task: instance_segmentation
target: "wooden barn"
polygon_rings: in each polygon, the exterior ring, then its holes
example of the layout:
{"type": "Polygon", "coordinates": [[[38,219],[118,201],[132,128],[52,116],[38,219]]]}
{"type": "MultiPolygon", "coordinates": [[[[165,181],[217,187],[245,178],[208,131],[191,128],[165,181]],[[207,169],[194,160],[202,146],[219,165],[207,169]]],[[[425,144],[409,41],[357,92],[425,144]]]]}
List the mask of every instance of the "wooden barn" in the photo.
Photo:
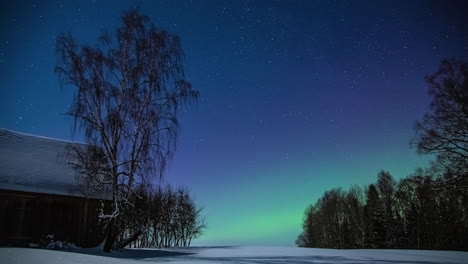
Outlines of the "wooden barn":
{"type": "Polygon", "coordinates": [[[68,154],[70,147],[83,147],[87,145],[77,143],[25,134],[7,130],[0,128],[0,246],[12,245],[17,246],[27,246],[31,243],[37,243],[47,235],[54,235],[55,240],[67,241],[82,247],[94,247],[103,241],[104,236],[98,217],[103,204],[109,204],[110,195],[104,191],[91,195],[86,193],[85,188],[79,183],[78,170],[68,154]]]}

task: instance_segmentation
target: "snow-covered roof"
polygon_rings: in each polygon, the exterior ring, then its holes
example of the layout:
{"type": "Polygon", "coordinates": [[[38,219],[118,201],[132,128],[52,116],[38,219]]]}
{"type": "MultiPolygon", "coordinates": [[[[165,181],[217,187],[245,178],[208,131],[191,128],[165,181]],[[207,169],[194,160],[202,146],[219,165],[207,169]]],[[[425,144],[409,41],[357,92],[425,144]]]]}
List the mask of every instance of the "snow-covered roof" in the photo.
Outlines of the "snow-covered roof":
{"type": "Polygon", "coordinates": [[[71,147],[86,147],[87,145],[79,143],[21,133],[4,129],[0,129],[0,189],[72,196],[98,198],[105,198],[105,194],[86,195],[77,180],[77,170],[70,160],[68,153],[71,147]]]}

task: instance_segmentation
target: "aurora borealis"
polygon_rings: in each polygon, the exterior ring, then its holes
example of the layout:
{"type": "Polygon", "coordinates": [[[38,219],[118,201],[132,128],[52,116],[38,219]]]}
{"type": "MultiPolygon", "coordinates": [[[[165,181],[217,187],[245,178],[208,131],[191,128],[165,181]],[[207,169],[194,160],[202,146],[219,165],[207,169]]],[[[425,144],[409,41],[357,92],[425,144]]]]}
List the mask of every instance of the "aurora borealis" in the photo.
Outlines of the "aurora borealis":
{"type": "Polygon", "coordinates": [[[122,11],[135,5],[158,26],[180,36],[185,54],[187,78],[202,95],[199,101],[180,113],[181,134],[176,154],[164,178],[165,182],[188,187],[203,207],[208,227],[205,234],[193,244],[201,245],[292,245],[300,232],[303,210],[326,190],[336,187],[346,188],[353,184],[363,185],[374,181],[378,170],[386,169],[397,178],[409,175],[417,167],[426,165],[431,157],[419,157],[408,143],[413,135],[413,122],[422,117],[429,104],[424,77],[435,71],[443,58],[454,57],[464,60],[468,58],[467,4],[462,1],[112,1],[10,1],[1,5],[0,72],[2,79],[0,98],[0,127],[37,135],[81,141],[81,136],[71,134],[72,121],[63,115],[72,99],[72,89],[61,89],[54,69],[56,58],[54,53],[55,37],[61,32],[70,32],[82,43],[95,44],[101,28],[115,29],[122,11]]]}

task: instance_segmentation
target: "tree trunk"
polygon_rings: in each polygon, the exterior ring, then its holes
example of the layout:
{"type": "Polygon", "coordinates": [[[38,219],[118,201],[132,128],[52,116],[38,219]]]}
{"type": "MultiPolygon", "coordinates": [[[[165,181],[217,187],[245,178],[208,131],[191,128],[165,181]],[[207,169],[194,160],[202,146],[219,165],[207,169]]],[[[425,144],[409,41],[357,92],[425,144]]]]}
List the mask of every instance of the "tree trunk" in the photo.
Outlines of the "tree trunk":
{"type": "Polygon", "coordinates": [[[115,218],[112,218],[108,224],[107,232],[106,234],[105,243],[103,249],[104,252],[109,253],[113,248],[115,241],[116,237],[115,226],[115,218]]]}
{"type": "Polygon", "coordinates": [[[128,238],[121,243],[121,244],[116,248],[121,249],[125,247],[129,244],[136,240],[143,232],[141,228],[138,231],[133,234],[128,238]]]}

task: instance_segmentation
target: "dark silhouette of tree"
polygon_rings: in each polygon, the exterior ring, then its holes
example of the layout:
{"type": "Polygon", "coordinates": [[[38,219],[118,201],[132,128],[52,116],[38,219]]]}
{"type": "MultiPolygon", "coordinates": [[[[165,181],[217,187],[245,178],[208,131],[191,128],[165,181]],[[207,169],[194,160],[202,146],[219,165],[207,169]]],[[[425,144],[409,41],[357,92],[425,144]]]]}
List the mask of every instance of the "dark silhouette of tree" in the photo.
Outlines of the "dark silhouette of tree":
{"type": "Polygon", "coordinates": [[[359,202],[352,192],[346,193],[340,189],[333,189],[325,192],[323,196],[315,204],[308,207],[305,213],[303,226],[304,230],[296,241],[297,245],[302,247],[349,248],[354,248],[361,239],[360,226],[361,217],[359,211],[362,211],[362,207],[355,212],[353,207],[358,206],[359,202]],[[358,232],[352,228],[358,227],[358,232]]]}
{"type": "Polygon", "coordinates": [[[317,203],[316,204],[310,205],[306,208],[303,219],[303,231],[297,238],[295,243],[300,247],[318,247],[322,246],[318,243],[321,243],[319,229],[318,225],[319,219],[317,213],[319,209],[317,203]]]}
{"type": "Polygon", "coordinates": [[[468,178],[468,63],[454,59],[445,59],[441,64],[437,72],[427,77],[426,80],[429,86],[428,92],[432,99],[430,112],[426,114],[422,120],[417,122],[415,126],[416,136],[410,143],[422,154],[433,154],[437,155],[438,162],[444,165],[449,172],[453,174],[452,180],[456,181],[464,177],[463,186],[468,187],[466,178],[468,178]]]}
{"type": "Polygon", "coordinates": [[[347,193],[345,199],[345,209],[347,221],[349,224],[349,238],[347,243],[346,248],[361,248],[365,246],[367,233],[366,234],[365,217],[365,194],[364,189],[358,186],[353,186],[347,193]]]}
{"type": "Polygon", "coordinates": [[[381,243],[383,239],[382,240],[384,230],[379,216],[379,211],[381,207],[381,203],[380,199],[379,194],[375,185],[371,184],[368,188],[366,194],[366,206],[365,204],[364,209],[366,228],[366,232],[367,236],[365,246],[371,248],[377,248],[382,247],[381,243]]]}
{"type": "Polygon", "coordinates": [[[187,189],[183,188],[173,189],[170,185],[163,188],[159,188],[155,191],[150,191],[144,188],[140,188],[131,198],[131,206],[127,209],[129,213],[124,215],[127,218],[120,221],[121,225],[118,229],[123,230],[117,240],[118,247],[122,247],[126,246],[133,247],[188,247],[193,239],[199,237],[203,232],[206,227],[202,213],[202,208],[197,205],[187,189]],[[133,234],[141,234],[131,239],[133,234]]]}
{"type": "Polygon", "coordinates": [[[346,221],[344,207],[344,194],[342,189],[334,189],[325,192],[323,196],[319,201],[320,209],[319,214],[322,222],[324,222],[322,228],[323,235],[322,236],[323,244],[322,242],[323,247],[330,247],[345,248],[346,242],[345,233],[348,231],[345,229],[349,228],[346,221]]]}
{"type": "Polygon", "coordinates": [[[376,186],[379,194],[380,200],[379,207],[377,210],[379,221],[383,228],[384,234],[384,238],[383,240],[386,248],[393,248],[397,243],[398,236],[397,231],[399,227],[396,224],[397,217],[396,210],[396,200],[395,196],[396,192],[396,187],[397,183],[394,179],[387,171],[382,171],[378,173],[376,186]]]}
{"type": "MultiPolygon", "coordinates": [[[[101,33],[99,46],[79,45],[70,35],[62,34],[58,36],[56,45],[58,60],[56,71],[65,84],[75,87],[75,96],[67,114],[74,118],[74,128],[83,131],[87,141],[91,145],[99,147],[103,152],[101,173],[106,175],[103,182],[112,192],[112,212],[102,217],[107,219],[107,229],[104,251],[109,252],[114,246],[117,237],[121,236],[123,230],[118,230],[126,208],[134,189],[139,185],[151,184],[153,175],[161,176],[167,163],[175,150],[178,131],[177,112],[178,108],[196,98],[198,94],[185,79],[182,61],[182,51],[178,37],[149,23],[148,17],[139,14],[137,10],[131,9],[122,16],[121,25],[114,34],[107,32],[101,33]]],[[[97,173],[87,173],[91,177],[95,177],[97,173]]]]}
{"type": "Polygon", "coordinates": [[[431,188],[430,178],[426,178],[417,172],[414,176],[402,180],[399,184],[397,195],[399,202],[399,207],[403,216],[402,220],[404,232],[406,234],[405,245],[411,248],[428,248],[434,241],[425,241],[429,237],[433,237],[426,233],[431,231],[428,223],[433,223],[438,220],[432,217],[432,212],[436,212],[437,210],[436,204],[431,199],[431,188]]]}

